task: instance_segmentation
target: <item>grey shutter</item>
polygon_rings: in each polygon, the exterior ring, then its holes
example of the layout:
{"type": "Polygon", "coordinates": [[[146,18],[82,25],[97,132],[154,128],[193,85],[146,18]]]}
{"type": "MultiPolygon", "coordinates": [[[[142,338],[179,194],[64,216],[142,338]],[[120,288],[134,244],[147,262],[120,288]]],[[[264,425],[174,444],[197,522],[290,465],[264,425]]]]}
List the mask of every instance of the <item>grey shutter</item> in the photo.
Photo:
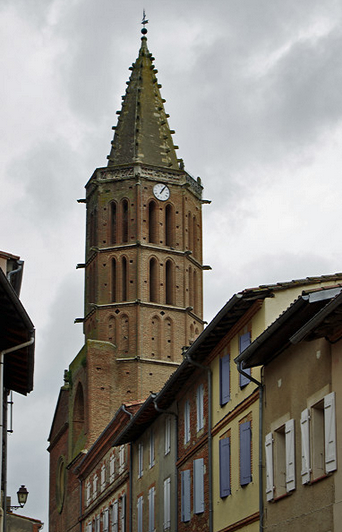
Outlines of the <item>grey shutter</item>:
{"type": "Polygon", "coordinates": [[[296,488],[295,481],[295,429],[294,418],[285,423],[285,441],[286,463],[286,489],[288,493],[296,488]]]}
{"type": "Polygon", "coordinates": [[[240,425],[240,482],[241,486],[246,485],[251,482],[251,424],[248,420],[240,425]]]}
{"type": "Polygon", "coordinates": [[[230,481],[230,437],[224,438],[219,441],[219,452],[220,474],[220,497],[223,498],[231,494],[230,481]]]}
{"type": "Polygon", "coordinates": [[[190,521],[191,514],[190,499],[190,487],[191,475],[190,470],[185,470],[181,472],[181,521],[186,522],[190,521]]]}
{"type": "Polygon", "coordinates": [[[230,355],[226,355],[220,359],[220,402],[221,406],[225,404],[230,401],[230,355]]]}
{"type": "Polygon", "coordinates": [[[197,403],[197,431],[199,431],[203,428],[204,424],[203,407],[204,391],[203,384],[201,384],[197,389],[196,401],[197,403]]]}
{"type": "Polygon", "coordinates": [[[193,464],[194,478],[193,476],[194,492],[194,513],[198,514],[204,512],[204,459],[203,458],[194,460],[193,464]]]}
{"type": "Polygon", "coordinates": [[[149,532],[153,532],[154,530],[154,496],[155,492],[154,491],[154,487],[151,487],[149,491],[149,529],[148,527],[149,532]]]}
{"type": "Polygon", "coordinates": [[[301,468],[302,484],[306,484],[310,482],[310,439],[309,420],[310,418],[308,409],[305,409],[301,414],[301,436],[302,458],[302,464],[301,468]]]}
{"type": "Polygon", "coordinates": [[[325,446],[325,472],[329,473],[337,469],[337,462],[336,439],[336,425],[335,402],[335,392],[333,392],[324,397],[324,412],[325,446]]]}
{"type": "Polygon", "coordinates": [[[171,524],[171,507],[170,509],[171,501],[171,481],[170,477],[164,480],[164,530],[169,528],[171,524]]]}
{"type": "Polygon", "coordinates": [[[125,532],[126,528],[126,494],[123,494],[121,500],[121,532],[125,532]]]}
{"type": "MultiPolygon", "coordinates": [[[[251,341],[251,335],[249,331],[248,332],[241,336],[240,335],[239,342],[239,354],[240,354],[250,345],[251,341]]],[[[249,378],[244,375],[243,376],[240,372],[240,388],[242,388],[249,384],[250,380],[249,378]]],[[[243,371],[249,375],[251,374],[251,368],[247,368],[243,371]]]]}
{"type": "Polygon", "coordinates": [[[268,502],[274,498],[274,484],[273,461],[273,437],[272,433],[268,433],[265,438],[265,446],[266,468],[266,498],[268,502]]]}

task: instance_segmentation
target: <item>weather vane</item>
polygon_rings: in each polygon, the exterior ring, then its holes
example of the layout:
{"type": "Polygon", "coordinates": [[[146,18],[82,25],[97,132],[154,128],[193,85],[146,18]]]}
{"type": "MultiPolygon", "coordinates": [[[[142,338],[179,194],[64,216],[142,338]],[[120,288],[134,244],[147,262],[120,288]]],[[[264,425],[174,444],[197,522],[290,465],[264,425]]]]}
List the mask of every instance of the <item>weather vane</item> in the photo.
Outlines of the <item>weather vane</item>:
{"type": "Polygon", "coordinates": [[[145,8],[144,10],[143,8],[143,18],[141,23],[143,26],[143,28],[142,28],[141,32],[144,36],[147,32],[147,30],[145,26],[149,21],[146,18],[145,8]]]}

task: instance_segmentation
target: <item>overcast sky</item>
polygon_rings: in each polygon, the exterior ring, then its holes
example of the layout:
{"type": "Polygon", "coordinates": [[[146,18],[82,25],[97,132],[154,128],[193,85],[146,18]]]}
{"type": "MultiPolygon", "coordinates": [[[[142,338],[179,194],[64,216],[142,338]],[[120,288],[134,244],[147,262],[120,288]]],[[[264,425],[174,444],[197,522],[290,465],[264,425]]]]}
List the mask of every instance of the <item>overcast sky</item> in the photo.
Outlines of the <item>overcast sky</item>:
{"type": "Polygon", "coordinates": [[[148,17],[148,46],[154,56],[171,129],[176,129],[175,143],[189,173],[202,178],[205,198],[213,201],[204,207],[204,263],[212,266],[212,272],[205,272],[205,319],[209,321],[234,293],[246,287],[342,271],[342,250],[335,239],[341,222],[342,110],[342,4],[340,0],[171,0],[0,0],[0,61],[3,81],[0,85],[0,188],[0,249],[19,255],[26,262],[21,298],[37,330],[34,390],[27,399],[15,395],[14,434],[9,436],[9,494],[15,499],[18,486],[25,483],[30,493],[27,505],[20,513],[44,520],[47,531],[48,469],[47,439],[64,371],[83,344],[82,326],[73,324],[74,318],[83,316],[83,273],[74,266],[84,260],[84,206],[75,200],[84,197],[84,186],[96,167],[106,166],[112,132],[129,76],[128,68],[138,55],[143,6],[148,17]]]}

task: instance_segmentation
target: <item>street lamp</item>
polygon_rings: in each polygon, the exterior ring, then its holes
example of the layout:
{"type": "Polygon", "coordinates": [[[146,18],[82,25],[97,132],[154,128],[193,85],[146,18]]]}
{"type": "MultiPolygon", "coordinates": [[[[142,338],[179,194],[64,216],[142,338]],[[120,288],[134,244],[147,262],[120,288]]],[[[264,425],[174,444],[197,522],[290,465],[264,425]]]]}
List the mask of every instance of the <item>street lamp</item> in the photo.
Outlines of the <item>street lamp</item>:
{"type": "Polygon", "coordinates": [[[25,485],[21,485],[17,492],[17,496],[19,505],[10,506],[10,510],[15,510],[19,508],[23,508],[26,503],[28,496],[29,493],[25,485]]]}

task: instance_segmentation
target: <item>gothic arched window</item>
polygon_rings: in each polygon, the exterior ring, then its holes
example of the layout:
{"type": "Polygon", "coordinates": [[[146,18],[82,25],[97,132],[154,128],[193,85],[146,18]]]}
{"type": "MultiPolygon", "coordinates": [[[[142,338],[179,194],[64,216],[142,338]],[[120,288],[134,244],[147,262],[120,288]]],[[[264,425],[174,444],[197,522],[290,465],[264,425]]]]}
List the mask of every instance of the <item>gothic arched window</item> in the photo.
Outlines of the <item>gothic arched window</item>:
{"type": "Polygon", "coordinates": [[[111,298],[112,302],[116,302],[118,298],[117,297],[117,267],[116,260],[114,257],[112,260],[111,279],[111,298]]]}
{"type": "Polygon", "coordinates": [[[116,319],[112,314],[109,318],[108,323],[108,339],[111,343],[116,344],[116,319]]]}
{"type": "Polygon", "coordinates": [[[158,264],[156,259],[151,257],[149,265],[149,300],[152,302],[158,302],[159,298],[158,274],[158,264]]]}
{"type": "Polygon", "coordinates": [[[170,304],[173,305],[174,303],[174,265],[172,261],[167,259],[165,267],[165,282],[166,304],[170,304]]]}
{"type": "Polygon", "coordinates": [[[168,246],[174,246],[174,222],[173,207],[171,204],[167,204],[165,210],[165,244],[168,246]]]}
{"type": "Polygon", "coordinates": [[[148,239],[150,243],[158,243],[158,235],[157,214],[157,207],[155,202],[151,200],[148,206],[148,239]]]}
{"type": "Polygon", "coordinates": [[[124,314],[124,315],[121,316],[120,331],[121,336],[120,337],[120,349],[121,353],[127,354],[129,350],[129,320],[128,316],[124,314]]]}
{"type": "Polygon", "coordinates": [[[117,242],[117,206],[116,202],[112,201],[110,205],[110,240],[111,244],[116,244],[117,242]]]}
{"type": "Polygon", "coordinates": [[[82,384],[79,382],[77,386],[74,402],[73,413],[73,444],[75,445],[84,427],[84,423],[85,419],[84,414],[84,397],[82,384]]]}
{"type": "Polygon", "coordinates": [[[122,240],[123,244],[128,242],[128,237],[129,217],[129,210],[128,201],[129,200],[126,199],[122,200],[122,240]]]}
{"type": "Polygon", "coordinates": [[[158,316],[153,316],[152,320],[151,321],[151,355],[160,358],[161,346],[161,325],[160,320],[158,316]]]}
{"type": "Polygon", "coordinates": [[[173,360],[173,323],[171,319],[167,317],[164,321],[164,343],[165,341],[164,350],[164,355],[166,359],[173,360]]]}
{"type": "Polygon", "coordinates": [[[127,261],[126,257],[122,257],[121,264],[121,282],[122,286],[121,297],[122,301],[126,301],[128,297],[128,278],[127,265],[127,261]]]}

